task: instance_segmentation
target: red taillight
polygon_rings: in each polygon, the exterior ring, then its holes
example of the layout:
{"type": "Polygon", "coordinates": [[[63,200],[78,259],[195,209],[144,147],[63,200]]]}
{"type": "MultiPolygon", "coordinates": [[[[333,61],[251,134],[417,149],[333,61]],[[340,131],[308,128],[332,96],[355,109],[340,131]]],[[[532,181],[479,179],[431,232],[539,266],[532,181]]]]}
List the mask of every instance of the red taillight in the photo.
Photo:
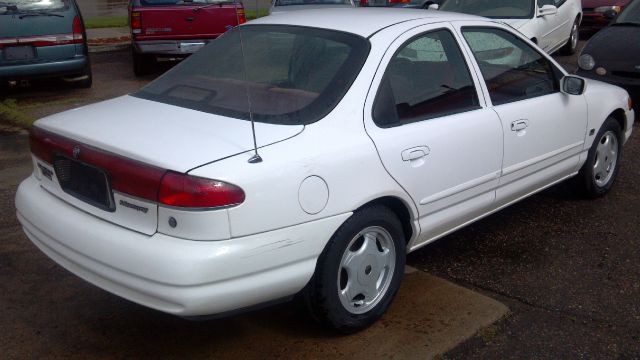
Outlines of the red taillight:
{"type": "Polygon", "coordinates": [[[368,0],[360,0],[360,6],[364,7],[367,6],[368,6],[368,0]]]}
{"type": "Polygon", "coordinates": [[[74,42],[75,43],[82,43],[83,39],[83,26],[81,21],[79,17],[75,16],[73,21],[72,30],[72,34],[74,42]]]}
{"type": "Polygon", "coordinates": [[[140,34],[142,30],[142,17],[140,12],[134,12],[136,11],[132,12],[131,11],[131,16],[130,21],[131,29],[133,34],[140,34]]]}
{"type": "Polygon", "coordinates": [[[410,0],[389,0],[387,1],[391,4],[393,4],[410,3],[410,0]]]}
{"type": "Polygon", "coordinates": [[[37,128],[33,127],[30,134],[30,142],[31,152],[38,158],[52,165],[55,154],[73,158],[73,150],[76,146],[79,151],[78,160],[100,168],[107,172],[113,190],[152,201],[157,201],[159,186],[165,170],[94,148],[37,128]]]}
{"type": "Polygon", "coordinates": [[[236,186],[221,181],[196,177],[174,172],[168,171],[162,179],[159,195],[159,202],[166,205],[189,208],[211,208],[241,204],[245,198],[243,190],[236,186]]]}
{"type": "Polygon", "coordinates": [[[33,127],[30,133],[30,147],[33,154],[42,161],[52,164],[55,156],[60,155],[73,158],[74,148],[79,150],[77,160],[97,167],[103,170],[108,174],[112,189],[119,192],[155,202],[178,207],[191,208],[210,208],[235,205],[243,202],[245,197],[243,190],[234,185],[219,181],[186,175],[170,171],[149,165],[79,143],[73,140],[33,127]]]}
{"type": "Polygon", "coordinates": [[[238,21],[238,25],[246,23],[246,16],[244,8],[238,8],[240,7],[236,8],[236,9],[238,21]]]}

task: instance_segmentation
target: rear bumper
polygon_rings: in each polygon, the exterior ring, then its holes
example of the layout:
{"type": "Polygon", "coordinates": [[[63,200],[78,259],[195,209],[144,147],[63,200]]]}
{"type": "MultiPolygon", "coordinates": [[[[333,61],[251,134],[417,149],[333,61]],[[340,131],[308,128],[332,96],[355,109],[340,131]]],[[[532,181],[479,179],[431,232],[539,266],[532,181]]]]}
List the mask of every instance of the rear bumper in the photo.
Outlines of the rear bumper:
{"type": "Polygon", "coordinates": [[[51,77],[80,74],[85,69],[89,62],[88,56],[78,56],[70,59],[32,63],[0,66],[0,79],[7,80],[51,77]]]}
{"type": "Polygon", "coordinates": [[[333,233],[351,214],[344,214],[269,232],[223,241],[190,241],[157,233],[149,236],[103,221],[64,202],[40,187],[38,180],[32,176],[22,182],[16,194],[16,205],[18,218],[30,240],[53,260],[81,278],[121,297],[164,312],[182,316],[193,316],[223,313],[252,306],[293,295],[304,287],[313,274],[318,256],[333,233]]]}
{"type": "Polygon", "coordinates": [[[195,52],[204,46],[213,39],[184,39],[180,40],[155,40],[133,41],[133,47],[136,52],[142,54],[168,55],[179,56],[186,56],[195,52]]]}

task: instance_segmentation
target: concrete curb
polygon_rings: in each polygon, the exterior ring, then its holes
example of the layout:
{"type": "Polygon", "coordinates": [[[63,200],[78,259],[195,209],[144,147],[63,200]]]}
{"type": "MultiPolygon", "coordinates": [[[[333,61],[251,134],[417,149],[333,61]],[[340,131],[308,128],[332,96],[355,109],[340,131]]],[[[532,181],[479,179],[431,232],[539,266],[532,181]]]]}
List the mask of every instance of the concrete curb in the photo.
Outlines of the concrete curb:
{"type": "Polygon", "coordinates": [[[89,44],[88,47],[88,51],[91,53],[109,52],[114,51],[118,51],[130,48],[131,44],[130,42],[120,42],[122,43],[104,44],[89,44]]]}

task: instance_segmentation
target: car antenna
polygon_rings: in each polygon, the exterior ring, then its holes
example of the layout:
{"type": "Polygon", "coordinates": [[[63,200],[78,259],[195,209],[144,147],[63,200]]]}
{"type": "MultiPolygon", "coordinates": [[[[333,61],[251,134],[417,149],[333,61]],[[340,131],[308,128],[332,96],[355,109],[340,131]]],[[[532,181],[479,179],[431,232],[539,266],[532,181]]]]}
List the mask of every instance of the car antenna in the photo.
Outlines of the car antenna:
{"type": "Polygon", "coordinates": [[[243,40],[242,36],[242,32],[240,28],[240,21],[237,9],[236,12],[237,23],[236,30],[239,32],[243,71],[244,75],[245,87],[248,105],[249,114],[253,139],[254,153],[248,160],[249,163],[259,163],[263,161],[261,157],[258,152],[257,142],[256,140],[255,123],[253,117],[251,98],[249,88],[248,81],[247,66],[246,68],[245,54],[243,40]]]}

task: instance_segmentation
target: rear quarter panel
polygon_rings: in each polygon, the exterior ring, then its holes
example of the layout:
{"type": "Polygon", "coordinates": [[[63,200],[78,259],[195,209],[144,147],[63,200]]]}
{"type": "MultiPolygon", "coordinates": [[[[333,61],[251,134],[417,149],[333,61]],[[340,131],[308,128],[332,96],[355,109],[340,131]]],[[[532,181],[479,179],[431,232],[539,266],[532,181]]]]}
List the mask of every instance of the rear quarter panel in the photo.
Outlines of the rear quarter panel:
{"type": "MultiPolygon", "coordinates": [[[[228,209],[231,238],[263,232],[351,212],[370,201],[385,196],[397,197],[406,205],[413,219],[417,219],[417,209],[409,196],[389,175],[382,165],[374,145],[364,130],[363,115],[364,101],[375,71],[386,48],[372,47],[369,57],[359,75],[343,99],[331,113],[317,122],[306,126],[302,133],[290,139],[259,149],[263,162],[251,165],[246,161],[253,155],[251,151],[192,170],[189,174],[227,181],[239,186],[245,191],[246,199],[243,204],[228,209]],[[328,186],[328,199],[324,208],[316,214],[305,213],[300,204],[299,193],[302,181],[312,175],[321,177],[328,186]]],[[[414,238],[420,233],[414,222],[414,238]]],[[[328,239],[317,245],[323,247],[328,239]]],[[[259,132],[255,135],[260,138],[259,132]]]]}

